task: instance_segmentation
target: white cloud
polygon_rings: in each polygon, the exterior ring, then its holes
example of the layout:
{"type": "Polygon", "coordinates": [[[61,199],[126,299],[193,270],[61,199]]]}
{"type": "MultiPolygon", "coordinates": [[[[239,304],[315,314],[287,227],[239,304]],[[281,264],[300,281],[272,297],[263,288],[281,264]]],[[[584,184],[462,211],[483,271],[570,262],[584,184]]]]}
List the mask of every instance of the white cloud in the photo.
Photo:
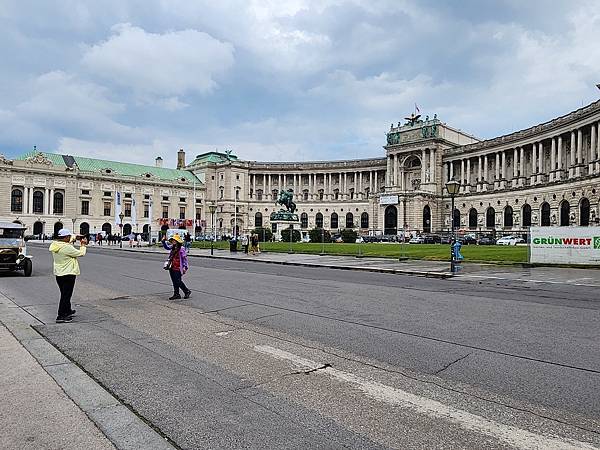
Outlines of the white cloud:
{"type": "Polygon", "coordinates": [[[232,45],[215,39],[206,33],[194,30],[170,31],[162,34],[150,33],[141,28],[127,23],[116,25],[112,28],[113,34],[108,40],[88,48],[83,57],[82,62],[90,71],[116,83],[127,87],[139,93],[168,97],[193,92],[204,94],[212,92],[217,86],[216,79],[226,73],[234,64],[234,50],[232,45]]]}

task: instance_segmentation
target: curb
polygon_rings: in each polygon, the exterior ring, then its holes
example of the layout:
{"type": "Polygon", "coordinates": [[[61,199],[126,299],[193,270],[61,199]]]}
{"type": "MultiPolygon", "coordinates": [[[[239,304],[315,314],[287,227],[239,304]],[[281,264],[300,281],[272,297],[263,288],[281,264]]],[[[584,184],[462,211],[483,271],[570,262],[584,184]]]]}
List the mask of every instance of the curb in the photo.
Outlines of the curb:
{"type": "Polygon", "coordinates": [[[40,322],[5,296],[0,293],[0,321],[64,392],[69,399],[88,417],[117,449],[176,450],[174,446],[125,405],[113,396],[77,365],[41,335],[33,326],[32,321],[40,322]]]}
{"type": "MultiPolygon", "coordinates": [[[[436,272],[413,270],[363,267],[343,266],[337,266],[322,264],[295,262],[284,261],[262,260],[255,259],[250,261],[252,262],[292,266],[318,268],[325,268],[341,270],[396,274],[419,276],[429,278],[446,279],[455,277],[454,274],[443,272],[436,272]]],[[[188,254],[188,257],[236,261],[243,262],[248,260],[239,258],[226,256],[217,256],[192,254],[188,254]]],[[[133,253],[158,254],[158,252],[146,250],[124,249],[106,249],[116,251],[124,251],[133,253]]]]}

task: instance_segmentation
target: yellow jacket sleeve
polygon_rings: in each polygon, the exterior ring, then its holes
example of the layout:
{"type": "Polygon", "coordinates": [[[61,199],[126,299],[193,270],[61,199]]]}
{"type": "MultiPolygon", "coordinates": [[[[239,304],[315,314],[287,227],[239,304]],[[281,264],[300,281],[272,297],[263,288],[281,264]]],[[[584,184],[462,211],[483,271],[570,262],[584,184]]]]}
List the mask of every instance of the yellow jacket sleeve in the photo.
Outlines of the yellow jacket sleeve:
{"type": "Polygon", "coordinates": [[[68,245],[64,247],[59,251],[64,254],[63,255],[71,257],[77,257],[84,256],[86,253],[87,247],[85,246],[80,246],[79,250],[72,245],[68,245]]]}

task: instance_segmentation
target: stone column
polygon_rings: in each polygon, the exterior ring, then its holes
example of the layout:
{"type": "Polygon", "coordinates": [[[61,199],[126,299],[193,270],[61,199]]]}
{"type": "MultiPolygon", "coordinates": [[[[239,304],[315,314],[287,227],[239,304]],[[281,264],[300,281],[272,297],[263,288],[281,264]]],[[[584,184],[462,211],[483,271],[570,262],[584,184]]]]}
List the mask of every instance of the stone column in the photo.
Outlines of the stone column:
{"type": "Polygon", "coordinates": [[[266,176],[268,176],[268,195],[267,199],[273,199],[272,192],[272,181],[271,179],[272,177],[270,173],[266,176]]]}
{"type": "Polygon", "coordinates": [[[293,174],[293,185],[294,195],[296,199],[298,195],[297,180],[297,174],[293,174]]]}
{"type": "Polygon", "coordinates": [[[482,185],[482,190],[487,190],[487,186],[489,182],[489,178],[488,177],[489,173],[488,164],[488,154],[484,155],[484,173],[482,185]]]}
{"type": "Polygon", "coordinates": [[[596,142],[597,138],[596,131],[596,124],[592,124],[591,126],[590,149],[589,153],[588,170],[588,174],[594,173],[594,168],[595,164],[594,162],[596,158],[596,142]]]}
{"type": "Polygon", "coordinates": [[[431,183],[435,183],[436,179],[436,153],[435,148],[431,148],[433,149],[430,149],[430,169],[429,167],[430,173],[430,179],[431,183]]]}
{"type": "Polygon", "coordinates": [[[49,211],[48,204],[49,193],[49,189],[48,188],[44,188],[44,198],[42,211],[42,215],[47,215],[49,211]]]}
{"type": "Polygon", "coordinates": [[[369,190],[371,194],[375,191],[373,183],[373,172],[371,169],[369,172],[369,190]]]}
{"type": "Polygon", "coordinates": [[[582,130],[580,127],[577,131],[577,164],[575,172],[575,176],[581,176],[581,166],[583,162],[582,155],[582,147],[583,143],[582,130]]]}
{"type": "Polygon", "coordinates": [[[479,192],[481,191],[482,181],[482,175],[483,177],[482,170],[482,155],[478,156],[478,161],[477,166],[478,164],[477,180],[477,184],[476,191],[479,192]]]}
{"type": "Polygon", "coordinates": [[[518,149],[516,146],[513,150],[513,157],[512,161],[513,167],[513,175],[511,183],[512,188],[513,187],[517,187],[518,183],[518,149]]]}
{"type": "Polygon", "coordinates": [[[556,143],[555,138],[552,138],[551,141],[550,160],[549,181],[552,181],[551,182],[555,180],[556,168],[556,143]]]}
{"type": "Polygon", "coordinates": [[[421,157],[421,165],[422,163],[421,172],[421,185],[423,185],[426,181],[426,150],[422,148],[421,157]]]}
{"type": "Polygon", "coordinates": [[[468,194],[471,190],[471,181],[470,177],[471,167],[471,159],[467,157],[466,164],[466,183],[465,190],[468,194]]]}
{"type": "Polygon", "coordinates": [[[495,172],[494,188],[497,189],[500,187],[500,153],[496,151],[495,156],[495,172]]]}
{"type": "Polygon", "coordinates": [[[386,176],[386,186],[391,186],[391,182],[393,175],[393,156],[389,156],[387,157],[386,176]]]}
{"type": "Polygon", "coordinates": [[[600,173],[600,123],[599,123],[594,126],[597,126],[597,131],[596,136],[597,134],[597,140],[596,144],[597,144],[595,152],[595,173],[600,173]]]}
{"type": "Polygon", "coordinates": [[[359,172],[358,173],[359,179],[358,186],[360,198],[362,201],[363,197],[363,172],[361,171],[359,172]]]}
{"type": "Polygon", "coordinates": [[[501,154],[501,165],[502,163],[501,170],[502,171],[500,185],[501,188],[505,188],[506,186],[507,172],[506,153],[505,149],[501,154]]]}
{"type": "MultiPolygon", "coordinates": [[[[51,189],[50,189],[49,208],[49,214],[52,215],[54,214],[54,203],[53,205],[54,195],[55,189],[53,188],[51,189]]],[[[64,199],[64,197],[62,198],[64,199]]],[[[62,201],[64,202],[64,200],[62,201]]],[[[64,209],[64,206],[63,207],[64,209]]]]}
{"type": "Polygon", "coordinates": [[[465,183],[465,160],[463,159],[461,159],[460,163],[460,186],[461,184],[460,191],[463,192],[464,192],[466,188],[465,183]]]}
{"type": "Polygon", "coordinates": [[[525,161],[524,152],[524,148],[520,146],[519,153],[520,153],[519,158],[519,185],[522,186],[525,184],[525,176],[524,159],[525,161]]]}
{"type": "Polygon", "coordinates": [[[562,136],[558,136],[557,141],[557,155],[556,153],[557,165],[555,175],[555,180],[560,180],[562,177],[562,171],[563,165],[562,161],[563,151],[563,143],[562,136]]]}
{"type": "Polygon", "coordinates": [[[532,171],[530,180],[530,184],[532,184],[532,185],[536,183],[537,167],[536,155],[537,147],[537,143],[533,143],[532,146],[532,152],[531,167],[532,171]]]}
{"type": "Polygon", "coordinates": [[[448,179],[447,181],[454,179],[454,161],[450,161],[449,164],[448,179]]]}
{"type": "Polygon", "coordinates": [[[34,189],[33,187],[29,187],[29,193],[28,198],[29,196],[28,205],[28,212],[29,214],[33,214],[33,197],[34,189]]]}
{"type": "Polygon", "coordinates": [[[333,194],[332,179],[332,175],[331,171],[328,175],[328,194],[330,199],[331,199],[333,194]]]}
{"type": "Polygon", "coordinates": [[[575,130],[571,131],[570,148],[570,160],[569,173],[569,177],[573,177],[574,175],[575,157],[576,151],[575,130]]]}

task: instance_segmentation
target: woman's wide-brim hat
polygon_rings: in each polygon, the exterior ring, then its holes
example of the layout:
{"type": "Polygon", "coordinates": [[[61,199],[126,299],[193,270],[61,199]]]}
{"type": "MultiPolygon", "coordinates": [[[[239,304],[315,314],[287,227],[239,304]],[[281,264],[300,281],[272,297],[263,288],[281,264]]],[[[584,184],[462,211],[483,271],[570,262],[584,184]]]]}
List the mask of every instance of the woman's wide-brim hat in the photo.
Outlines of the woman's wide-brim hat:
{"type": "Polygon", "coordinates": [[[183,239],[181,238],[179,234],[174,234],[170,239],[175,241],[181,244],[183,243],[183,239]]]}

